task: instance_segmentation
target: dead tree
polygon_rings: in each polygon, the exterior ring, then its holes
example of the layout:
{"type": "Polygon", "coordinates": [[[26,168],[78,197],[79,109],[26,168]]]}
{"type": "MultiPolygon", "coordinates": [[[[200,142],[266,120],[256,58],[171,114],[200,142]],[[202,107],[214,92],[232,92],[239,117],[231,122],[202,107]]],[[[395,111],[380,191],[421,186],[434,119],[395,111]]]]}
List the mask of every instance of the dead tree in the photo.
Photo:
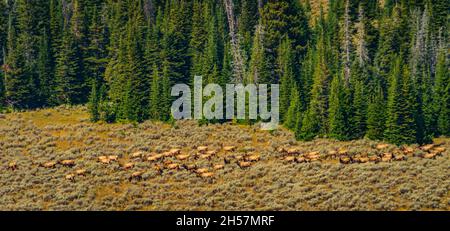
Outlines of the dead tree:
{"type": "Polygon", "coordinates": [[[239,39],[237,31],[237,26],[235,17],[234,10],[233,0],[224,0],[225,9],[227,14],[227,18],[230,32],[231,43],[231,47],[233,60],[233,69],[234,79],[236,83],[242,83],[245,75],[245,62],[242,53],[239,39]]]}

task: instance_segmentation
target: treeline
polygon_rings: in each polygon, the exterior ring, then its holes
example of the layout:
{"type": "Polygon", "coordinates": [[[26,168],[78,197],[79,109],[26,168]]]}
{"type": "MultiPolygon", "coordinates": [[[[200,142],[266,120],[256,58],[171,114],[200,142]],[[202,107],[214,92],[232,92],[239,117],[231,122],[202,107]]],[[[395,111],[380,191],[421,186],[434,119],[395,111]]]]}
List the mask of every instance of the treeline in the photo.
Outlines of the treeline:
{"type": "Polygon", "coordinates": [[[170,120],[171,88],[174,83],[191,84],[195,75],[201,75],[207,83],[227,84],[236,81],[236,67],[241,64],[244,83],[280,83],[280,113],[284,125],[295,132],[297,139],[308,140],[318,137],[332,137],[343,141],[366,137],[398,144],[431,142],[433,137],[450,134],[450,88],[448,70],[448,0],[384,0],[382,6],[379,0],[329,0],[327,5],[317,8],[308,0],[233,0],[233,18],[221,0],[0,0],[0,107],[4,109],[28,109],[66,104],[89,104],[93,121],[115,122],[119,121],[170,120]],[[237,49],[230,33],[230,25],[236,28],[237,49]],[[236,53],[240,54],[242,63],[236,63],[236,53]]]}

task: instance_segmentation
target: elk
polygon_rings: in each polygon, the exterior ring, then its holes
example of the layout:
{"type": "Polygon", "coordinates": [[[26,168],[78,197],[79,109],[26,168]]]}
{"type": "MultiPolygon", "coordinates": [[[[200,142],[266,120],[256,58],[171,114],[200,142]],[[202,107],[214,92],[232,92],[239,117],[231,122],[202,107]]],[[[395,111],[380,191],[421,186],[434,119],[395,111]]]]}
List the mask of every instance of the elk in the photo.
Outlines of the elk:
{"type": "Polygon", "coordinates": [[[389,153],[385,153],[385,155],[384,153],[381,159],[382,162],[390,162],[392,160],[393,156],[393,155],[389,153]]]}
{"type": "Polygon", "coordinates": [[[205,168],[202,168],[195,170],[195,173],[200,175],[205,173],[209,172],[209,169],[205,168]]]}
{"type": "Polygon", "coordinates": [[[424,155],[423,154],[423,158],[428,159],[434,159],[435,158],[437,154],[435,153],[428,153],[424,155]]]}
{"type": "Polygon", "coordinates": [[[73,160],[64,160],[60,161],[60,164],[65,167],[71,167],[75,166],[75,161],[73,160]]]}
{"type": "Polygon", "coordinates": [[[206,154],[213,156],[217,155],[219,153],[215,150],[210,150],[212,151],[207,151],[206,154]]]}
{"type": "Polygon", "coordinates": [[[295,155],[300,154],[300,151],[296,148],[291,148],[287,150],[287,154],[291,155],[295,155]]]}
{"type": "Polygon", "coordinates": [[[414,153],[414,149],[410,147],[405,147],[404,150],[403,150],[406,155],[410,155],[414,153]]]}
{"type": "Polygon", "coordinates": [[[214,168],[214,170],[220,170],[224,169],[224,165],[215,165],[214,168]]]}
{"type": "Polygon", "coordinates": [[[374,156],[370,156],[369,159],[370,162],[375,162],[376,163],[380,162],[380,157],[375,155],[374,156]]]}
{"type": "Polygon", "coordinates": [[[190,171],[196,171],[194,170],[198,167],[196,165],[192,164],[188,165],[184,164],[182,166],[185,170],[190,171]]]}
{"type": "Polygon", "coordinates": [[[65,176],[65,179],[73,182],[74,180],[75,182],[75,175],[73,174],[69,174],[65,176]]]}
{"type": "Polygon", "coordinates": [[[389,145],[387,144],[378,144],[376,147],[376,149],[381,150],[383,150],[389,147],[389,145]]]}
{"type": "Polygon", "coordinates": [[[110,161],[117,162],[119,159],[120,158],[116,155],[112,155],[108,156],[108,158],[110,161]]]}
{"type": "Polygon", "coordinates": [[[190,155],[188,154],[184,155],[180,155],[176,156],[177,159],[182,161],[185,160],[189,159],[190,157],[190,155]]]}
{"type": "Polygon", "coordinates": [[[86,174],[86,170],[84,169],[78,169],[80,170],[76,170],[75,173],[76,175],[81,176],[85,176],[86,174]]]}
{"type": "Polygon", "coordinates": [[[105,164],[109,164],[110,163],[110,159],[106,156],[100,156],[99,158],[98,156],[98,161],[101,163],[105,164]]]}
{"type": "Polygon", "coordinates": [[[295,161],[298,163],[305,163],[306,161],[307,160],[303,157],[298,157],[294,159],[296,160],[295,161]]]}
{"type": "Polygon", "coordinates": [[[255,155],[251,155],[245,158],[246,161],[251,162],[256,162],[260,161],[261,158],[260,155],[254,154],[255,155]]]}
{"type": "Polygon", "coordinates": [[[154,165],[154,169],[159,173],[157,174],[161,175],[163,174],[163,169],[160,165],[156,165],[155,167],[154,165]]]}
{"type": "Polygon", "coordinates": [[[338,154],[339,156],[343,156],[347,155],[349,151],[347,150],[348,149],[342,148],[338,150],[338,154]]]}
{"type": "Polygon", "coordinates": [[[154,162],[158,161],[164,157],[163,154],[156,154],[158,155],[154,155],[147,158],[147,161],[154,162]]]}
{"type": "Polygon", "coordinates": [[[170,164],[166,166],[167,169],[172,170],[178,170],[180,166],[178,165],[180,164],[173,163],[175,164],[170,164]]]}
{"type": "Polygon", "coordinates": [[[200,153],[204,153],[208,151],[208,147],[206,146],[199,146],[197,149],[198,152],[200,153]]]}
{"type": "Polygon", "coordinates": [[[424,151],[428,152],[434,148],[436,146],[434,144],[430,144],[430,145],[423,146],[420,148],[424,151]]]}
{"type": "Polygon", "coordinates": [[[252,166],[252,163],[250,162],[242,161],[238,163],[238,166],[242,169],[248,168],[252,166]]]}
{"type": "Polygon", "coordinates": [[[169,150],[169,152],[171,155],[172,156],[178,155],[181,154],[181,149],[173,149],[169,150]]]}
{"type": "Polygon", "coordinates": [[[210,179],[214,177],[215,175],[215,174],[210,172],[206,172],[201,174],[200,173],[200,177],[206,179],[210,179]]]}
{"type": "Polygon", "coordinates": [[[368,163],[370,161],[368,157],[360,157],[359,159],[359,163],[368,163]]]}
{"type": "Polygon", "coordinates": [[[52,161],[50,162],[49,162],[42,164],[42,167],[47,168],[54,168],[55,167],[57,163],[53,161],[52,161]]]}
{"type": "Polygon", "coordinates": [[[340,163],[343,164],[351,164],[351,158],[347,156],[341,156],[340,159],[340,163]]]}
{"type": "Polygon", "coordinates": [[[290,163],[288,162],[292,162],[296,160],[296,157],[294,156],[288,156],[284,158],[284,161],[290,163]]]}
{"type": "Polygon", "coordinates": [[[17,164],[16,162],[10,162],[8,165],[8,169],[9,169],[13,171],[17,170],[18,169],[17,164]]]}
{"type": "Polygon", "coordinates": [[[223,149],[225,152],[234,152],[236,149],[236,147],[234,146],[224,146],[223,149]]]}
{"type": "Polygon", "coordinates": [[[123,169],[125,170],[129,170],[133,168],[134,168],[135,164],[133,163],[126,163],[125,165],[124,163],[123,169]]]}
{"type": "Polygon", "coordinates": [[[212,159],[212,155],[208,154],[202,154],[201,156],[200,154],[200,159],[206,159],[211,160],[212,159]]]}
{"type": "Polygon", "coordinates": [[[140,152],[136,152],[132,154],[131,153],[131,158],[135,159],[142,158],[142,156],[145,154],[143,152],[139,151],[140,152]]]}
{"type": "Polygon", "coordinates": [[[438,147],[434,149],[434,152],[438,154],[441,154],[445,152],[446,150],[446,148],[444,147],[438,147]]]}
{"type": "Polygon", "coordinates": [[[134,179],[138,180],[142,180],[142,176],[144,173],[143,171],[140,171],[132,173],[130,177],[129,176],[129,181],[132,181],[134,179]]]}

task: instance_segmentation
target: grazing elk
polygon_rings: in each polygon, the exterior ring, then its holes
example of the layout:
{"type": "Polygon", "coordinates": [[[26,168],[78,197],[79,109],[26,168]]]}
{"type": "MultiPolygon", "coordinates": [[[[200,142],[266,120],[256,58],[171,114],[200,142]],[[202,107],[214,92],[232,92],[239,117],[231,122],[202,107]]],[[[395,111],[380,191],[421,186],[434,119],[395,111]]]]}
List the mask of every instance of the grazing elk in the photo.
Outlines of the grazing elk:
{"type": "Polygon", "coordinates": [[[127,163],[123,165],[123,169],[125,170],[129,170],[134,168],[135,166],[135,164],[133,163],[127,163]]]}
{"type": "Polygon", "coordinates": [[[238,163],[238,165],[241,169],[245,169],[251,167],[252,165],[252,163],[251,162],[241,161],[238,163]]]}
{"type": "Polygon", "coordinates": [[[65,179],[73,182],[75,181],[75,175],[73,174],[69,174],[65,176],[65,179]]]}
{"type": "Polygon", "coordinates": [[[81,176],[86,176],[86,172],[88,172],[84,169],[78,169],[80,170],[76,170],[75,173],[76,175],[81,176]]]}
{"type": "Polygon", "coordinates": [[[224,146],[223,149],[225,152],[234,152],[236,149],[236,147],[234,146],[224,146]]]}
{"type": "Polygon", "coordinates": [[[49,162],[42,164],[42,167],[47,168],[53,168],[58,164],[56,162],[52,161],[50,162],[49,162]]]}
{"type": "Polygon", "coordinates": [[[217,165],[215,165],[214,168],[213,166],[214,170],[217,170],[215,171],[220,170],[224,169],[224,165],[219,165],[221,164],[217,165]]]}
{"type": "Polygon", "coordinates": [[[347,156],[341,156],[340,159],[340,163],[343,164],[351,164],[351,158],[347,156]]]}
{"type": "Polygon", "coordinates": [[[17,163],[15,162],[10,162],[8,165],[8,169],[9,169],[13,171],[17,170],[18,168],[17,163]]]}
{"type": "Polygon", "coordinates": [[[144,153],[141,151],[137,151],[139,152],[136,152],[130,155],[132,156],[129,156],[133,159],[139,159],[143,157],[144,153]]]}
{"type": "Polygon", "coordinates": [[[183,164],[182,166],[185,170],[193,172],[194,171],[198,168],[197,167],[195,164],[191,164],[187,165],[188,164],[183,164]]]}
{"type": "Polygon", "coordinates": [[[132,173],[129,178],[130,183],[133,179],[138,180],[142,180],[142,177],[144,173],[143,171],[139,171],[132,173]]]}
{"type": "Polygon", "coordinates": [[[161,160],[164,156],[163,154],[158,154],[151,156],[147,158],[147,161],[154,162],[161,160]]]}
{"type": "Polygon", "coordinates": [[[208,151],[208,147],[206,146],[199,146],[198,148],[197,146],[197,151],[200,153],[206,153],[208,151]]]}
{"type": "Polygon", "coordinates": [[[65,167],[71,167],[75,166],[75,161],[73,160],[64,160],[60,161],[60,164],[65,167]]]}
{"type": "Polygon", "coordinates": [[[108,156],[108,159],[113,162],[117,162],[119,160],[119,156],[115,155],[112,155],[108,156]]]}
{"type": "Polygon", "coordinates": [[[186,155],[177,155],[176,157],[177,159],[182,161],[185,160],[189,159],[190,157],[190,155],[188,154],[184,154],[186,155]]]}
{"type": "Polygon", "coordinates": [[[256,162],[260,161],[261,158],[260,155],[254,154],[253,155],[247,156],[245,159],[246,161],[251,162],[256,162]]]}

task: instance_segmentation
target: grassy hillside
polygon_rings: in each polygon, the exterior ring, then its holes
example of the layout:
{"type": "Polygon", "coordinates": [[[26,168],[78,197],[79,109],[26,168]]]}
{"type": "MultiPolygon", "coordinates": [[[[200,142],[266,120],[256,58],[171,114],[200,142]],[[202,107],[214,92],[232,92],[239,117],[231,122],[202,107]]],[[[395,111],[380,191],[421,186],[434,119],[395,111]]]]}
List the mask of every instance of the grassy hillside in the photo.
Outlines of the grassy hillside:
{"type": "Polygon", "coordinates": [[[0,183],[0,210],[450,210],[450,196],[449,157],[450,139],[435,140],[436,146],[422,147],[413,146],[400,148],[365,140],[342,142],[322,139],[311,142],[297,142],[291,133],[282,130],[271,133],[259,130],[257,126],[252,127],[227,124],[198,127],[195,122],[184,121],[172,126],[166,124],[147,122],[139,125],[121,124],[108,125],[90,123],[85,108],[60,108],[4,115],[0,117],[0,183]],[[211,153],[199,151],[199,146],[206,146],[211,153]],[[223,146],[235,146],[235,150],[225,151],[223,146]],[[168,153],[172,149],[180,149],[180,153],[168,153]],[[251,166],[240,168],[245,162],[251,166]],[[158,159],[158,153],[166,156],[158,159]],[[147,160],[156,156],[158,160],[147,160]]]}

